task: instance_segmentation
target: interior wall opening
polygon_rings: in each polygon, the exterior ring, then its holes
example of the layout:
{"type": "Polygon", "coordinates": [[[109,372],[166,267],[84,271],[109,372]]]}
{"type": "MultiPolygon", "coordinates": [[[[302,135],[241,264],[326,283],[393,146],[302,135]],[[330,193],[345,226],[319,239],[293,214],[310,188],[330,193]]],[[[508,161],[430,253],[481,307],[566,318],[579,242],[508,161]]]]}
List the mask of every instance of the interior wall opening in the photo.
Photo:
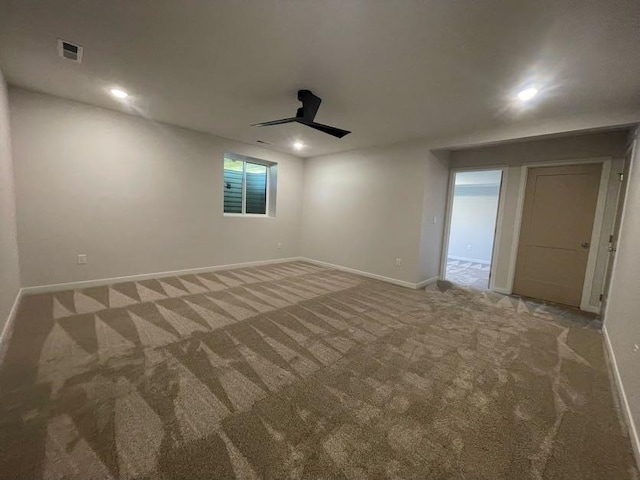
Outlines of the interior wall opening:
{"type": "Polygon", "coordinates": [[[450,202],[450,215],[446,258],[445,279],[455,283],[483,290],[489,289],[490,280],[501,186],[502,182],[502,170],[498,169],[454,172],[453,191],[450,202]]]}

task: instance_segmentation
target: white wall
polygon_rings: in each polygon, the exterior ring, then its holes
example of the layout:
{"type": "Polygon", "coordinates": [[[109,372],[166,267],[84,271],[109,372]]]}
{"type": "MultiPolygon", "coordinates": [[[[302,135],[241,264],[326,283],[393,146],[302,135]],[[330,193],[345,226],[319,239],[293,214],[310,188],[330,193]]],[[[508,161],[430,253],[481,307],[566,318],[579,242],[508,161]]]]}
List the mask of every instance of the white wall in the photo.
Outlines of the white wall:
{"type": "Polygon", "coordinates": [[[21,89],[10,88],[11,121],[16,175],[18,219],[23,286],[44,285],[296,256],[300,254],[299,243],[303,162],[299,158],[212,136],[152,122],[144,119],[21,89]],[[225,150],[278,163],[277,214],[275,218],[235,218],[223,216],[222,171],[225,150]],[[76,255],[87,253],[88,265],[76,265],[76,255]]]}
{"type": "MultiPolygon", "coordinates": [[[[495,287],[497,291],[511,292],[512,250],[517,247],[517,210],[524,164],[564,161],[578,161],[588,158],[600,157],[623,158],[625,154],[628,135],[626,131],[611,131],[607,132],[568,136],[461,150],[451,152],[451,168],[487,166],[507,166],[505,181],[505,198],[503,214],[503,227],[500,237],[496,240],[498,244],[497,256],[492,276],[495,282],[495,287]]],[[[594,281],[593,290],[600,293],[602,286],[603,268],[606,263],[607,251],[601,249],[597,263],[599,277],[594,281]]],[[[609,198],[605,210],[610,214],[613,210],[614,198],[609,198]]],[[[605,226],[602,231],[601,240],[606,242],[609,232],[605,226]]],[[[599,293],[594,293],[591,297],[591,305],[596,306],[599,293]]],[[[615,187],[616,168],[611,173],[610,184],[615,187]]]]}
{"type": "Polygon", "coordinates": [[[307,257],[411,283],[416,283],[437,275],[439,271],[442,231],[448,176],[447,161],[433,155],[427,147],[419,143],[406,144],[367,149],[306,159],[305,166],[304,210],[302,228],[302,254],[307,257]],[[396,258],[402,259],[402,266],[395,265],[396,258]]]}
{"type": "Polygon", "coordinates": [[[20,278],[19,261],[16,228],[16,217],[14,183],[14,169],[13,165],[10,132],[9,110],[6,83],[0,70],[0,332],[3,330],[21,285],[20,278]]]}
{"type": "Polygon", "coordinates": [[[476,195],[468,194],[462,195],[456,194],[453,201],[448,250],[448,257],[452,258],[475,261],[481,263],[490,264],[492,255],[494,233],[498,203],[498,187],[495,187],[495,195],[476,195]]]}
{"type": "Polygon", "coordinates": [[[640,237],[640,148],[636,139],[619,237],[606,310],[604,316],[605,327],[615,359],[621,381],[625,392],[632,423],[636,431],[635,438],[636,453],[640,455],[637,434],[640,429],[640,249],[637,244],[640,237]]]}
{"type": "MultiPolygon", "coordinates": [[[[300,255],[415,284],[439,274],[449,161],[447,152],[432,152],[423,141],[317,157],[302,162],[299,158],[232,141],[20,89],[10,89],[19,217],[18,222],[23,286],[44,285],[300,255]],[[222,216],[222,155],[226,151],[279,162],[277,218],[231,218],[222,216]],[[86,252],[89,263],[78,267],[75,256],[86,252]],[[402,259],[402,266],[395,265],[396,258],[402,259]]],[[[604,155],[620,157],[625,134],[611,132],[456,151],[451,154],[451,167],[508,165],[504,224],[513,226],[522,163],[604,155]]],[[[509,266],[508,256],[514,233],[506,227],[499,241],[501,256],[494,274],[497,287],[507,287],[509,266]]]]}
{"type": "Polygon", "coordinates": [[[421,153],[423,160],[421,167],[422,175],[419,184],[423,189],[422,221],[418,246],[419,252],[419,262],[418,283],[434,279],[441,275],[441,260],[444,241],[444,228],[449,180],[449,152],[434,152],[422,146],[423,153],[421,153]]]}
{"type": "Polygon", "coordinates": [[[490,264],[493,252],[493,245],[502,172],[498,170],[476,170],[455,173],[455,186],[452,207],[448,251],[448,257],[457,259],[470,260],[486,264],[490,264]]]}

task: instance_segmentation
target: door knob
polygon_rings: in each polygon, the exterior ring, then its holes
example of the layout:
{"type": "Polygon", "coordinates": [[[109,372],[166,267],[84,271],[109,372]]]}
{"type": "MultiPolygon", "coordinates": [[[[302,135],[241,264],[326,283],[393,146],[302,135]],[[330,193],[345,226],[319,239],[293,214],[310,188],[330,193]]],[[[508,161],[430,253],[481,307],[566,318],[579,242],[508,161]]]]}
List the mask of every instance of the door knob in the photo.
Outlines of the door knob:
{"type": "Polygon", "coordinates": [[[590,244],[590,243],[585,241],[581,243],[582,248],[587,249],[589,248],[590,244]]]}

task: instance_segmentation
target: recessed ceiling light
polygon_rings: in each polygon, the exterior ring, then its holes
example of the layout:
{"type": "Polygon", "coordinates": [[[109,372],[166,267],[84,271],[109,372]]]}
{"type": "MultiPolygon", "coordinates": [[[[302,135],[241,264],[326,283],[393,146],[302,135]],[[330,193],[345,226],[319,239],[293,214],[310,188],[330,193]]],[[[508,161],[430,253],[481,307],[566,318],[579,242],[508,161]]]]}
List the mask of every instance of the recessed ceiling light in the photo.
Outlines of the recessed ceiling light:
{"type": "Polygon", "coordinates": [[[127,92],[124,91],[119,89],[114,88],[110,90],[111,94],[117,98],[122,99],[124,99],[128,97],[129,96],[127,92]]]}
{"type": "Polygon", "coordinates": [[[297,141],[293,143],[293,145],[294,149],[299,150],[303,149],[305,146],[302,142],[298,141],[297,141]]]}
{"type": "Polygon", "coordinates": [[[521,91],[517,94],[518,99],[522,101],[528,101],[535,97],[539,91],[535,88],[528,88],[521,91]]]}

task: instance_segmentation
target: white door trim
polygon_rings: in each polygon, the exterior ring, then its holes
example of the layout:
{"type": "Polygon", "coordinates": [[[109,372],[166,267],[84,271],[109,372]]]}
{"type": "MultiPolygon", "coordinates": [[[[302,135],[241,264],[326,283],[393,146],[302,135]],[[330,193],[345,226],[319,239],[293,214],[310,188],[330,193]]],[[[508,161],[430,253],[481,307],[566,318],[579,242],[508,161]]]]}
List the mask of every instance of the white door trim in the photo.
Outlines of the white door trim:
{"type": "Polygon", "coordinates": [[[602,172],[600,182],[592,232],[585,276],[581,298],[580,309],[586,311],[597,313],[600,311],[599,304],[595,306],[590,306],[590,300],[593,292],[593,288],[596,266],[604,220],[605,207],[608,193],[609,181],[612,165],[612,158],[602,162],[602,172]]]}
{"type": "Polygon", "coordinates": [[[495,269],[499,255],[499,246],[502,233],[503,218],[503,211],[506,193],[508,166],[504,165],[496,166],[468,167],[451,168],[450,170],[444,229],[444,235],[440,271],[440,278],[445,278],[448,255],[448,250],[454,193],[455,174],[459,172],[474,171],[483,171],[500,170],[502,173],[498,204],[496,216],[496,224],[490,268],[490,280],[488,289],[493,290],[495,286],[495,269]]]}
{"type": "Polygon", "coordinates": [[[448,254],[448,248],[450,237],[450,231],[452,208],[452,204],[454,193],[454,185],[456,169],[450,169],[445,215],[444,232],[440,270],[439,275],[441,279],[445,279],[448,254]]]}
{"type": "Polygon", "coordinates": [[[502,236],[504,207],[506,200],[506,192],[508,181],[508,167],[504,166],[499,169],[502,170],[501,184],[499,194],[499,200],[496,215],[496,225],[494,237],[494,242],[491,262],[489,290],[494,291],[495,289],[496,275],[495,275],[497,263],[500,257],[500,248],[502,236]]]}
{"type": "Polygon", "coordinates": [[[534,168],[594,164],[602,164],[602,170],[598,194],[587,264],[580,305],[581,310],[598,313],[600,307],[590,305],[589,302],[592,292],[598,249],[599,251],[600,238],[608,189],[609,179],[611,170],[612,158],[608,157],[595,157],[563,161],[535,162],[522,164],[522,169],[516,207],[516,215],[514,223],[514,229],[513,242],[511,246],[511,256],[509,264],[508,285],[508,294],[512,294],[514,281],[524,203],[525,192],[529,169],[534,168]]]}

